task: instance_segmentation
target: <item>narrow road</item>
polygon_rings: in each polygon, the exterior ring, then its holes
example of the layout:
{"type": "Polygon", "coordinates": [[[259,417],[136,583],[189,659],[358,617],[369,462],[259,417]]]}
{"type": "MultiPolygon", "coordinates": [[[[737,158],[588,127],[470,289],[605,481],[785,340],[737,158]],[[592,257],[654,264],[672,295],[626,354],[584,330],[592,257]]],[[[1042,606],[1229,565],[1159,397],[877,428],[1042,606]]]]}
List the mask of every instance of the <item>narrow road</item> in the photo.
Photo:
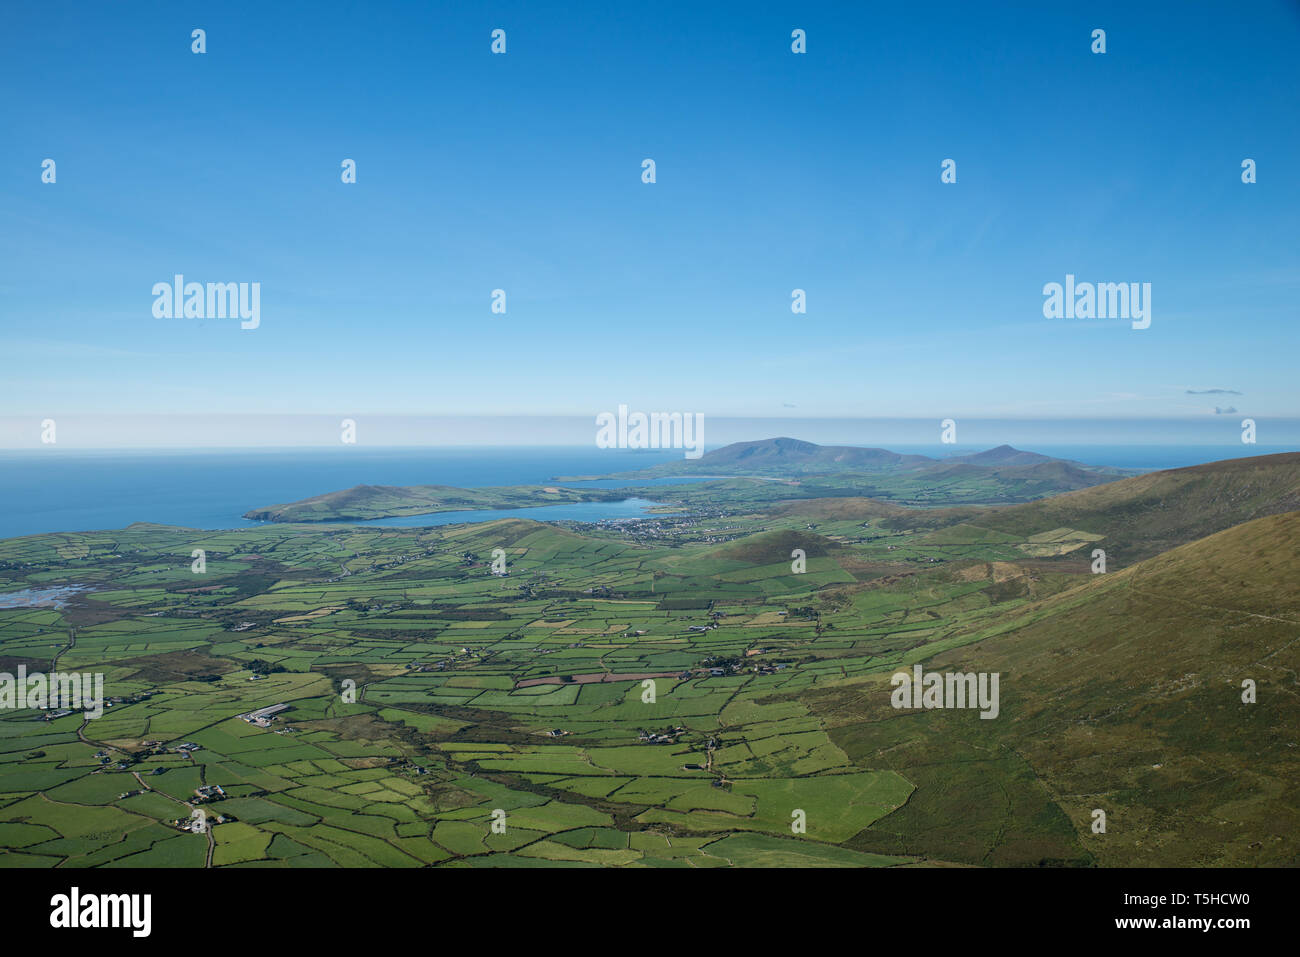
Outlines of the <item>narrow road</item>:
{"type": "Polygon", "coordinates": [[[57,671],[57,663],[60,656],[75,647],[76,629],[74,626],[69,626],[68,630],[69,636],[69,640],[67,644],[56,651],[51,661],[50,672],[57,671]]]}

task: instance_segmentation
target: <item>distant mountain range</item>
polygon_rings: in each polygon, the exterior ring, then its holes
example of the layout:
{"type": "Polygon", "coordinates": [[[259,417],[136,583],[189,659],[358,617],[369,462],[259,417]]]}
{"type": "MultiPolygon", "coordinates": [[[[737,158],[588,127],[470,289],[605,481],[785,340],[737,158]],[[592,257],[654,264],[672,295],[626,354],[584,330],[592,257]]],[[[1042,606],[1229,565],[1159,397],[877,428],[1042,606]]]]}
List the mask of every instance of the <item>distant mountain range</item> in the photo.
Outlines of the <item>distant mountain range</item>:
{"type": "Polygon", "coordinates": [[[1300,453],[1284,453],[1206,463],[1201,465],[1150,473],[993,512],[976,522],[984,528],[1017,536],[1039,534],[1069,526],[1103,534],[1102,546],[1118,550],[1126,561],[1150,556],[1252,520],[1300,509],[1300,453]]]}
{"type": "MultiPolygon", "coordinates": [[[[683,460],[601,478],[629,480],[683,476],[716,477],[727,481],[676,489],[668,497],[681,505],[704,504],[698,497],[707,491],[710,504],[749,502],[755,504],[777,499],[862,496],[909,505],[930,507],[965,504],[1012,504],[1112,482],[1132,472],[1093,467],[1003,445],[986,451],[940,459],[873,448],[829,446],[784,437],[732,444],[707,453],[697,460],[683,460]]],[[[440,485],[394,486],[362,485],[293,502],[255,508],[243,513],[246,519],[277,522],[355,521],[481,508],[522,508],[546,505],[619,500],[631,494],[651,494],[651,487],[614,489],[519,486],[465,489],[440,485]]],[[[573,476],[553,481],[574,481],[573,476]]]]}
{"type": "Polygon", "coordinates": [[[966,465],[988,468],[1029,467],[1058,463],[1084,472],[1102,474],[1108,480],[1132,472],[1096,467],[1002,445],[985,451],[936,459],[925,455],[899,453],[884,449],[847,446],[827,446],[787,437],[733,443],[706,453],[698,459],[675,461],[633,472],[618,473],[618,478],[648,478],[689,474],[706,475],[752,475],[790,477],[800,475],[874,471],[912,471],[966,465]]]}
{"type": "MultiPolygon", "coordinates": [[[[1037,555],[1059,555],[1100,546],[1110,553],[1113,566],[1118,568],[1221,531],[1264,517],[1300,510],[1300,452],[1231,459],[1128,477],[1018,504],[998,507],[969,506],[911,509],[867,497],[844,497],[789,502],[776,514],[797,515],[820,521],[871,519],[886,528],[935,529],[931,543],[1016,541],[1036,543],[1037,555]]],[[[1039,470],[1057,467],[1050,465],[1028,467],[1039,470]]]]}

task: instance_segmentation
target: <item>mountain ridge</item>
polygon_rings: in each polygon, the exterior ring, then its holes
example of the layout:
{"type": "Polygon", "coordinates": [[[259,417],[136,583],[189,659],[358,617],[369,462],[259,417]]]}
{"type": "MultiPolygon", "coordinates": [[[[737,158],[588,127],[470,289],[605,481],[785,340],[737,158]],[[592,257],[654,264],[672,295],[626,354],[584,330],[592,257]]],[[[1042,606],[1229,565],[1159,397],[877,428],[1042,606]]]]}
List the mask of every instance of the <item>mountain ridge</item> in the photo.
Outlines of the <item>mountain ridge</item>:
{"type": "Polygon", "coordinates": [[[717,472],[728,475],[794,476],[804,474],[824,474],[843,471],[922,471],[926,469],[961,464],[984,467],[1016,467],[1063,463],[1079,470],[1102,475],[1132,474],[1130,470],[1101,467],[1018,449],[1005,444],[979,452],[937,458],[917,453],[901,453],[875,447],[818,444],[785,436],[732,443],[704,453],[700,458],[669,462],[643,469],[616,473],[603,478],[647,478],[689,474],[708,475],[717,472]]]}

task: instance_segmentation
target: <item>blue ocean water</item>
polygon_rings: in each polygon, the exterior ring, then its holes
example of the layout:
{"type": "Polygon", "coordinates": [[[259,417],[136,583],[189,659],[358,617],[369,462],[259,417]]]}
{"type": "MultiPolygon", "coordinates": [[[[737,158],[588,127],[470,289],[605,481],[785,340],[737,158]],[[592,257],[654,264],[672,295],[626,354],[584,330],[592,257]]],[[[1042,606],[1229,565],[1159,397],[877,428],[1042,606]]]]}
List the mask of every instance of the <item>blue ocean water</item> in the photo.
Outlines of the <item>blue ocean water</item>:
{"type": "MultiPolygon", "coordinates": [[[[149,452],[75,452],[50,449],[0,453],[0,538],[59,531],[84,531],[121,528],[138,521],[208,529],[235,528],[253,524],[240,516],[251,508],[288,502],[360,484],[391,485],[434,484],[468,487],[553,483],[555,476],[600,474],[637,469],[681,458],[680,451],[634,451],[585,447],[386,449],[339,449],[149,452]]],[[[1089,464],[1138,469],[1172,468],[1238,456],[1292,451],[1282,447],[1246,446],[1080,446],[1036,446],[1031,450],[1089,464]]],[[[528,517],[594,521],[640,514],[646,505],[634,500],[627,503],[587,503],[522,510],[495,510],[384,521],[388,524],[431,525],[523,514],[528,517]]],[[[918,452],[938,458],[978,450],[945,446],[897,447],[895,451],[918,452]]],[[[647,484],[598,482],[598,488],[647,484]]]]}
{"type": "MultiPolygon", "coordinates": [[[[473,487],[551,483],[556,476],[602,474],[643,468],[682,457],[680,452],[586,448],[303,449],[266,451],[197,450],[181,452],[65,452],[55,449],[0,453],[0,538],[59,531],[85,531],[121,528],[138,521],[206,529],[236,528],[256,524],[241,517],[244,512],[262,506],[285,503],[361,484],[384,485],[434,484],[473,487]]],[[[617,503],[586,503],[586,514],[605,518],[598,507],[617,503]]],[[[594,485],[644,484],[599,482],[594,485]]],[[[481,512],[475,520],[486,520],[488,512],[481,512]]],[[[607,517],[625,517],[615,511],[607,517]]]]}

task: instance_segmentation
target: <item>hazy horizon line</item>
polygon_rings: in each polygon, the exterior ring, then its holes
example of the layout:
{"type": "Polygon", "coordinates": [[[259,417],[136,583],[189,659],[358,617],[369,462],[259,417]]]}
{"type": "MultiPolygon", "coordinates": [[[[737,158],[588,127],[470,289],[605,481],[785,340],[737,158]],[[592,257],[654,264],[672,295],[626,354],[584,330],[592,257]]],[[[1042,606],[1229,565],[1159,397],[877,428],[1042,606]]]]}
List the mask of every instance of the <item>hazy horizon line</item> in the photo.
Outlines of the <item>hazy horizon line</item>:
{"type": "MultiPolygon", "coordinates": [[[[270,413],[155,413],[131,415],[94,413],[74,415],[0,416],[0,451],[55,449],[88,451],[314,449],[592,448],[598,448],[598,417],[563,415],[433,415],[270,413]]],[[[1232,416],[1053,418],[966,417],[887,417],[703,416],[698,445],[709,450],[740,442],[787,437],[818,444],[864,448],[935,447],[978,449],[1002,446],[1202,446],[1207,448],[1300,446],[1300,417],[1232,416]],[[946,427],[955,422],[955,436],[946,427]]]]}

